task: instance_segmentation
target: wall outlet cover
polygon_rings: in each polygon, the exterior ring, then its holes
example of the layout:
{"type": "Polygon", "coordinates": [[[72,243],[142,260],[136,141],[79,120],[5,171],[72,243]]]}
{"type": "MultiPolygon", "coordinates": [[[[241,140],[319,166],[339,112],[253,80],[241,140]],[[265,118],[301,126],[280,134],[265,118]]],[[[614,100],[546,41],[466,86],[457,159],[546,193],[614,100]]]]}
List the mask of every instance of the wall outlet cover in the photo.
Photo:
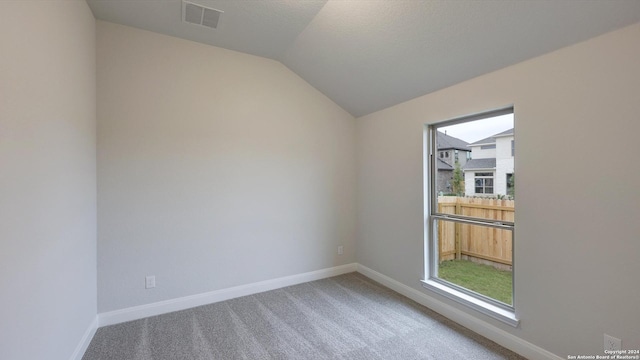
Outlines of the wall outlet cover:
{"type": "Polygon", "coordinates": [[[621,350],[621,339],[616,338],[607,334],[604,334],[604,350],[621,350]]]}
{"type": "Polygon", "coordinates": [[[145,288],[147,289],[154,288],[156,285],[155,276],[146,276],[145,279],[145,288]]]}

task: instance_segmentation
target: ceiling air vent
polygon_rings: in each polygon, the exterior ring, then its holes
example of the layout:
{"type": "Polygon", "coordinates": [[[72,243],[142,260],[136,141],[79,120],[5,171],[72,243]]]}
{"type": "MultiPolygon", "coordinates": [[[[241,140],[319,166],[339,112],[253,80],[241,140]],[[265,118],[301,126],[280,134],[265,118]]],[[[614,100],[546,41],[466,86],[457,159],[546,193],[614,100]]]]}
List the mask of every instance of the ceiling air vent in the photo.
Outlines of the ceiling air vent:
{"type": "Polygon", "coordinates": [[[223,11],[218,10],[211,8],[204,7],[204,6],[185,1],[182,2],[183,14],[183,21],[192,24],[203,26],[214,29],[216,29],[218,25],[219,18],[223,11]]]}

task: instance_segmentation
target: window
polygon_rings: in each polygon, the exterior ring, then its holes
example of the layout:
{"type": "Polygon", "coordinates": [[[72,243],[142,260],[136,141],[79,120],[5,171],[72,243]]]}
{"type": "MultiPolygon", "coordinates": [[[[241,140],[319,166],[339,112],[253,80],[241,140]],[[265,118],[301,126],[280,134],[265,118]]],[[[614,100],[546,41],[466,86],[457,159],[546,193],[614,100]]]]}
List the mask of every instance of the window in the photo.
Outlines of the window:
{"type": "Polygon", "coordinates": [[[513,198],[514,197],[515,187],[515,183],[514,185],[515,179],[512,173],[508,173],[507,175],[506,173],[507,195],[508,195],[513,198]]]}
{"type": "Polygon", "coordinates": [[[492,149],[496,149],[496,145],[495,144],[492,144],[488,145],[482,145],[481,148],[483,150],[492,149]]]}
{"type": "Polygon", "coordinates": [[[515,156],[515,149],[514,140],[511,140],[511,155],[512,157],[515,156]]]}
{"type": "Polygon", "coordinates": [[[493,173],[489,172],[484,172],[480,173],[478,171],[475,175],[475,194],[493,194],[493,173]]]}
{"type": "Polygon", "coordinates": [[[456,148],[456,150],[454,150],[454,154],[455,162],[458,162],[459,160],[459,152],[456,148]]]}
{"type": "Polygon", "coordinates": [[[445,152],[445,157],[448,158],[449,156],[449,152],[447,152],[449,151],[445,152]]]}
{"type": "Polygon", "coordinates": [[[513,262],[515,200],[513,200],[513,159],[502,152],[481,152],[478,145],[466,154],[468,158],[460,184],[453,184],[463,189],[464,193],[457,196],[444,196],[437,193],[438,168],[435,160],[437,152],[437,131],[443,132],[471,144],[514,128],[513,107],[481,114],[469,116],[427,126],[426,132],[425,177],[425,277],[423,281],[425,288],[513,326],[518,325],[514,307],[513,276],[515,270],[513,262]],[[481,198],[466,195],[482,194],[481,198]],[[506,156],[503,160],[495,156],[506,156]]]}

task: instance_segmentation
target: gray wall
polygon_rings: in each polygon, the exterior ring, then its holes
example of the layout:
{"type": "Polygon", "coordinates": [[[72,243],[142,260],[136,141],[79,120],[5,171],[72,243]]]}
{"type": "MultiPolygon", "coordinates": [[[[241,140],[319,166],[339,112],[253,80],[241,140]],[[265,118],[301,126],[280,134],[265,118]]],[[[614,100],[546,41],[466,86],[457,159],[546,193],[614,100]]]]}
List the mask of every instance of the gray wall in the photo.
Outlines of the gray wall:
{"type": "Polygon", "coordinates": [[[640,129],[640,70],[640,23],[632,26],[495,72],[357,119],[358,209],[358,262],[428,295],[560,356],[603,353],[603,332],[619,337],[627,349],[640,349],[640,335],[638,301],[640,294],[637,277],[640,272],[640,223],[638,217],[640,171],[622,158],[611,157],[605,149],[617,148],[625,152],[636,152],[640,129]],[[518,176],[515,241],[515,307],[521,323],[519,328],[512,328],[428,292],[419,285],[424,275],[423,130],[425,124],[507,106],[514,103],[516,127],[518,132],[516,172],[518,176]],[[581,155],[568,162],[560,155],[568,148],[581,149],[581,155]],[[546,169],[555,169],[551,177],[546,169]]]}
{"type": "Polygon", "coordinates": [[[0,1],[0,313],[0,359],[69,359],[96,317],[96,205],[95,68],[95,21],[85,1],[0,1]]]}
{"type": "Polygon", "coordinates": [[[98,294],[99,311],[104,312],[352,263],[355,259],[355,121],[350,115],[278,62],[105,22],[97,22],[98,80],[98,294]],[[144,290],[144,275],[156,275],[157,288],[144,290]],[[344,245],[344,255],[337,256],[337,245],[344,245]]]}

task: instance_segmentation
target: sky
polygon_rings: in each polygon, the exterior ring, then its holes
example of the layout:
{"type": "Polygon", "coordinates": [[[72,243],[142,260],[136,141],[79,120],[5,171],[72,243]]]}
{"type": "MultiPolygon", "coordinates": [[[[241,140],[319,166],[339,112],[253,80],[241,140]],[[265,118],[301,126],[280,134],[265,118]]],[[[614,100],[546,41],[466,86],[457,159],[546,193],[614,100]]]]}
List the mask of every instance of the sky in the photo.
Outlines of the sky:
{"type": "Polygon", "coordinates": [[[438,130],[449,135],[465,141],[469,143],[472,143],[499,133],[514,127],[514,114],[507,114],[499,116],[465,123],[443,127],[439,127],[438,130]]]}

